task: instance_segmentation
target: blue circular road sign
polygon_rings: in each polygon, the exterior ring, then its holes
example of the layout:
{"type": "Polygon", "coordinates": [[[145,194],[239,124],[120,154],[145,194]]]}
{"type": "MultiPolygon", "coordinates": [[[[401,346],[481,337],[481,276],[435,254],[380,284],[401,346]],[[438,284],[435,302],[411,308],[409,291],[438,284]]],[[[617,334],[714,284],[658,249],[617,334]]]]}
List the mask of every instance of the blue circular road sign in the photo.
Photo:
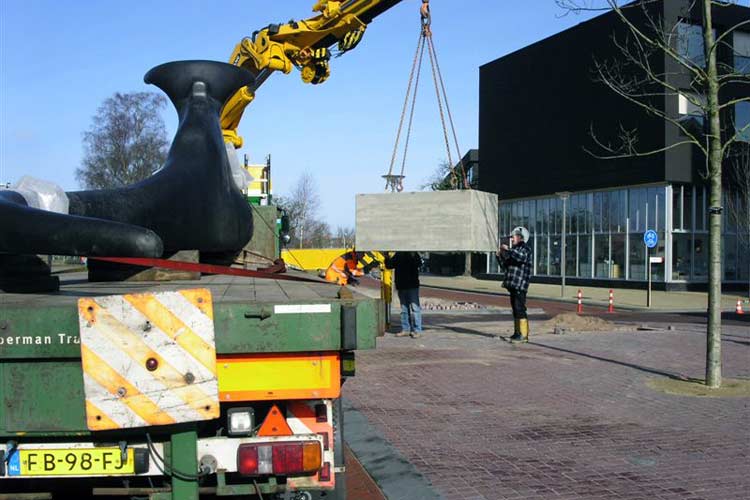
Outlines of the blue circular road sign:
{"type": "Polygon", "coordinates": [[[649,230],[644,233],[643,239],[646,246],[650,249],[656,247],[658,242],[658,234],[653,230],[649,230]]]}

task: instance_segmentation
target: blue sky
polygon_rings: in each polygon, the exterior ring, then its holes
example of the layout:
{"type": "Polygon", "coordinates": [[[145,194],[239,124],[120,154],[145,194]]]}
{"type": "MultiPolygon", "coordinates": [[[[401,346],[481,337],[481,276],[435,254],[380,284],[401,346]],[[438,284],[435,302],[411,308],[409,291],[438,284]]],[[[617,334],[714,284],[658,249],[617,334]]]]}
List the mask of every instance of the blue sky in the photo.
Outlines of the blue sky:
{"type": "MultiPolygon", "coordinates": [[[[309,17],[314,0],[134,1],[85,1],[1,0],[0,5],[0,182],[13,182],[25,174],[54,181],[69,190],[78,188],[74,174],[82,155],[81,138],[101,102],[115,92],[157,90],[142,83],[146,70],[163,62],[185,59],[227,60],[238,40],[269,23],[309,17]]],[[[333,226],[354,224],[354,194],[383,191],[381,176],[387,171],[419,29],[419,0],[406,0],[372,22],[358,49],[332,61],[332,78],[322,86],[303,85],[297,73],[274,75],[260,90],[239,128],[246,145],[242,151],[258,162],[272,153],[274,192],[284,194],[305,170],[314,174],[322,199],[321,216],[333,226]]],[[[590,16],[563,16],[553,0],[432,0],[434,40],[463,152],[478,145],[478,66],[581,22],[590,16]]],[[[427,72],[420,88],[406,174],[406,190],[417,190],[446,155],[432,83],[427,72]]],[[[171,137],[176,129],[176,115],[171,107],[163,113],[171,137]]]]}

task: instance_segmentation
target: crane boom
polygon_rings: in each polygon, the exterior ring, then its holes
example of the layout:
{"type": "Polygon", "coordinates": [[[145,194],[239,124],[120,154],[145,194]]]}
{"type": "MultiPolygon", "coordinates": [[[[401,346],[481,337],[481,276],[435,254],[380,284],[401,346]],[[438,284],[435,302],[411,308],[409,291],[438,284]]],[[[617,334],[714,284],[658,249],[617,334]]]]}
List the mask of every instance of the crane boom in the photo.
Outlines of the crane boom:
{"type": "Polygon", "coordinates": [[[247,69],[256,76],[255,84],[241,89],[225,103],[221,116],[221,124],[226,142],[230,142],[237,148],[241,147],[243,142],[237,131],[244,110],[252,101],[258,88],[277,70],[287,74],[296,66],[300,71],[304,83],[321,84],[330,76],[331,47],[337,44],[340,54],[354,49],[361,40],[367,25],[377,17],[403,0],[348,0],[344,1],[318,0],[312,10],[318,14],[308,19],[280,24],[272,24],[254,33],[252,37],[243,38],[235,47],[230,58],[230,63],[247,69]]]}

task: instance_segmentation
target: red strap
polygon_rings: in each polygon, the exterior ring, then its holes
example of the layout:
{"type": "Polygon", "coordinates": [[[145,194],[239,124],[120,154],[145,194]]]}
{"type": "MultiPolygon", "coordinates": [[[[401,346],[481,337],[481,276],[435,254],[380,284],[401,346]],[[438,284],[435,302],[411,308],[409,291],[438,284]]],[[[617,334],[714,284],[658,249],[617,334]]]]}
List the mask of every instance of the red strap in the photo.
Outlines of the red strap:
{"type": "Polygon", "coordinates": [[[151,258],[96,257],[89,257],[89,259],[144,267],[156,267],[181,271],[196,272],[204,274],[240,276],[267,279],[304,282],[315,283],[326,283],[328,282],[303,277],[286,275],[260,271],[240,269],[223,266],[171,260],[151,258]]]}

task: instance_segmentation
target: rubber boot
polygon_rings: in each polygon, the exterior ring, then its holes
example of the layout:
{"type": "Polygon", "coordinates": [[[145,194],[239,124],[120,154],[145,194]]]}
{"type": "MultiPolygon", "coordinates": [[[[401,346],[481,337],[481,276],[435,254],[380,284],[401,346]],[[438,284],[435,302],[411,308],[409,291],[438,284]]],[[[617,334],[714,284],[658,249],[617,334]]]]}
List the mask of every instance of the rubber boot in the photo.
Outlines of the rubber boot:
{"type": "Polygon", "coordinates": [[[514,334],[508,339],[512,342],[519,342],[523,341],[523,337],[521,333],[521,329],[520,322],[523,320],[515,319],[514,317],[514,334]]]}
{"type": "Polygon", "coordinates": [[[529,328],[528,319],[524,318],[519,320],[519,329],[522,343],[523,342],[528,342],[529,332],[529,328]]]}

